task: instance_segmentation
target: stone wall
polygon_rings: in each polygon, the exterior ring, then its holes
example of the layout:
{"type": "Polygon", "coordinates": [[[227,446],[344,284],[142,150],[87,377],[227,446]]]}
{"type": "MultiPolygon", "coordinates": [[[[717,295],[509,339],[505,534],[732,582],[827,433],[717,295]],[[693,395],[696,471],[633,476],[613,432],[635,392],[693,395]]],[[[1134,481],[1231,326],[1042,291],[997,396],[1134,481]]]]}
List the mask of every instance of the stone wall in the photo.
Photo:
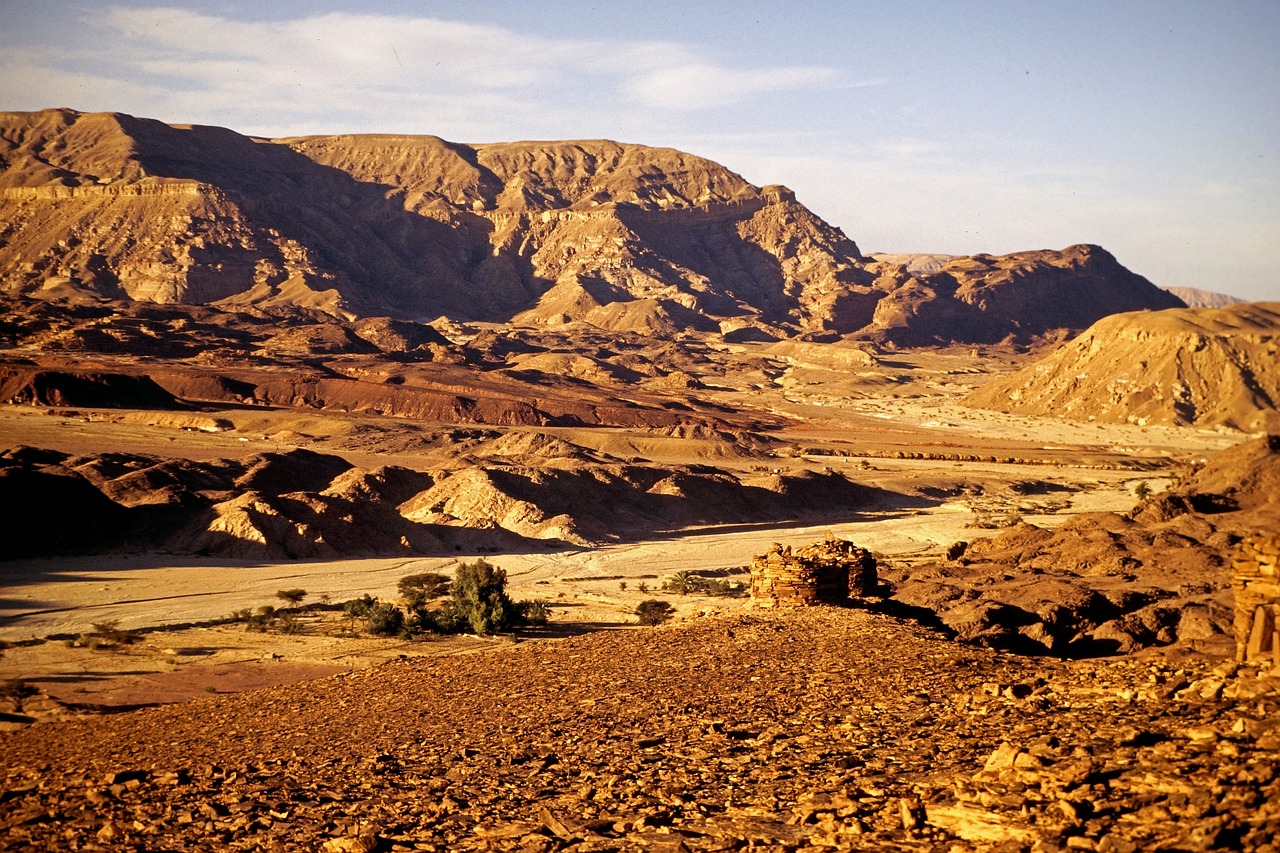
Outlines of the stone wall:
{"type": "Polygon", "coordinates": [[[1269,655],[1276,666],[1280,666],[1280,535],[1255,535],[1240,544],[1233,565],[1233,584],[1235,595],[1235,633],[1238,660],[1247,661],[1269,655]]]}
{"type": "Polygon", "coordinates": [[[756,557],[751,566],[751,598],[753,606],[763,608],[804,606],[847,603],[850,597],[872,594],[877,586],[876,562],[870,552],[845,540],[829,537],[823,541],[794,550],[776,543],[766,553],[756,557]]]}

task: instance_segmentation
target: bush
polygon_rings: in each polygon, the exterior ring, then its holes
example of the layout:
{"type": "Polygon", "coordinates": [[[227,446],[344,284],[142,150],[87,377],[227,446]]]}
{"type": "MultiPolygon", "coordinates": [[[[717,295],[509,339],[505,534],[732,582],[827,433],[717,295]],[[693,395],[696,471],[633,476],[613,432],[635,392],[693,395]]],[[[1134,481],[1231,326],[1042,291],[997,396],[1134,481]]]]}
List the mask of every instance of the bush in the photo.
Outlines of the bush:
{"type": "Polygon", "coordinates": [[[1135,495],[1139,501],[1145,501],[1152,495],[1152,489],[1147,481],[1140,481],[1135,488],[1135,495]]]}
{"type": "Polygon", "coordinates": [[[370,633],[379,636],[395,636],[401,634],[405,629],[405,614],[400,608],[389,602],[377,602],[368,608],[364,616],[366,620],[367,628],[370,633]]]}
{"type": "Polygon", "coordinates": [[[403,597],[412,601],[428,601],[449,595],[451,582],[447,576],[436,572],[425,572],[406,576],[400,579],[398,586],[398,591],[403,597]]]}
{"type": "Polygon", "coordinates": [[[518,612],[505,591],[506,575],[504,571],[481,559],[471,563],[463,562],[458,566],[451,588],[452,604],[460,620],[478,634],[491,633],[499,629],[509,627],[519,618],[518,612]]]}
{"type": "Polygon", "coordinates": [[[367,594],[355,599],[349,600],[343,604],[343,611],[345,616],[350,620],[352,620],[365,617],[370,609],[376,604],[376,599],[372,596],[367,594]]]}
{"type": "Polygon", "coordinates": [[[80,637],[79,644],[92,649],[105,648],[111,648],[134,643],[141,639],[141,633],[118,628],[118,620],[110,620],[93,624],[91,633],[80,637]]]}
{"type": "Polygon", "coordinates": [[[550,616],[550,607],[547,601],[540,599],[536,600],[522,600],[515,605],[520,618],[520,622],[525,625],[544,626],[548,623],[550,616]]]}
{"type": "Polygon", "coordinates": [[[664,582],[662,588],[665,590],[675,592],[681,595],[686,595],[695,590],[697,579],[690,571],[678,571],[670,578],[664,582]]]}
{"type": "Polygon", "coordinates": [[[636,607],[635,612],[642,625],[655,626],[659,625],[670,620],[674,613],[674,608],[669,602],[651,599],[642,602],[636,607]]]}

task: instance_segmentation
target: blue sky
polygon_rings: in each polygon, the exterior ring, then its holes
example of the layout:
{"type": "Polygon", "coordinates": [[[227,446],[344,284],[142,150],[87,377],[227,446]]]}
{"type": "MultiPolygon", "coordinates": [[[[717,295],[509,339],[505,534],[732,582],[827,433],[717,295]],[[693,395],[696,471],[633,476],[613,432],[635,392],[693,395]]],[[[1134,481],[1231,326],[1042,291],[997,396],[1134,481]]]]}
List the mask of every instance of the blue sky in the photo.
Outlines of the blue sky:
{"type": "Polygon", "coordinates": [[[176,123],[214,124],[265,136],[358,132],[430,133],[458,142],[600,137],[684,149],[721,162],[756,184],[787,183],[804,203],[855,239],[864,251],[974,253],[1098,243],[1157,284],[1201,287],[1253,299],[1280,299],[1280,2],[1259,2],[768,2],[498,2],[494,0],[342,3],[324,2],[0,2],[0,110],[55,107],[126,112],[176,123]]]}

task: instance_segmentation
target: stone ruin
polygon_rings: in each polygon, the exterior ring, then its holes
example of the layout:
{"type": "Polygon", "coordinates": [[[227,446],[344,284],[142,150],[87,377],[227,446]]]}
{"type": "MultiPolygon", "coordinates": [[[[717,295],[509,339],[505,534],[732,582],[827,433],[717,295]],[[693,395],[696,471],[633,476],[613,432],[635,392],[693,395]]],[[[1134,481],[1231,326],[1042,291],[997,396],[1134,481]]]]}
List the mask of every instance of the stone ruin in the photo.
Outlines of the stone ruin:
{"type": "Polygon", "coordinates": [[[761,608],[792,607],[847,603],[851,598],[872,594],[877,586],[876,561],[870,552],[847,541],[828,536],[825,540],[793,551],[791,547],[774,543],[766,553],[756,557],[751,566],[751,601],[753,606],[761,608]]]}
{"type": "Polygon", "coordinates": [[[1268,656],[1276,667],[1280,667],[1280,535],[1255,535],[1240,544],[1233,565],[1233,584],[1235,596],[1235,614],[1234,625],[1238,660],[1245,662],[1268,656]]]}

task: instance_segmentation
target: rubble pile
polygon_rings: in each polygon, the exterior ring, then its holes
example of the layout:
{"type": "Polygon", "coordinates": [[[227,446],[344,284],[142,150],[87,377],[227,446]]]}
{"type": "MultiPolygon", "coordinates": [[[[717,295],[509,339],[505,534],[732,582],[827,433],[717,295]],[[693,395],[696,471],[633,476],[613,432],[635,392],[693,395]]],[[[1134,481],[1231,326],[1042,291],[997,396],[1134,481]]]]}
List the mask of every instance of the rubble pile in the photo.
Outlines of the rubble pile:
{"type": "Polygon", "coordinates": [[[1237,659],[1241,661],[1251,661],[1269,654],[1273,663],[1280,668],[1280,535],[1258,535],[1245,540],[1240,546],[1233,564],[1233,583],[1236,604],[1235,627],[1237,659]]]}
{"type": "Polygon", "coordinates": [[[751,566],[751,598],[753,606],[761,608],[810,606],[820,604],[843,604],[851,598],[873,594],[877,585],[876,561],[870,552],[848,541],[830,537],[794,551],[775,542],[766,553],[755,558],[751,566]]]}

